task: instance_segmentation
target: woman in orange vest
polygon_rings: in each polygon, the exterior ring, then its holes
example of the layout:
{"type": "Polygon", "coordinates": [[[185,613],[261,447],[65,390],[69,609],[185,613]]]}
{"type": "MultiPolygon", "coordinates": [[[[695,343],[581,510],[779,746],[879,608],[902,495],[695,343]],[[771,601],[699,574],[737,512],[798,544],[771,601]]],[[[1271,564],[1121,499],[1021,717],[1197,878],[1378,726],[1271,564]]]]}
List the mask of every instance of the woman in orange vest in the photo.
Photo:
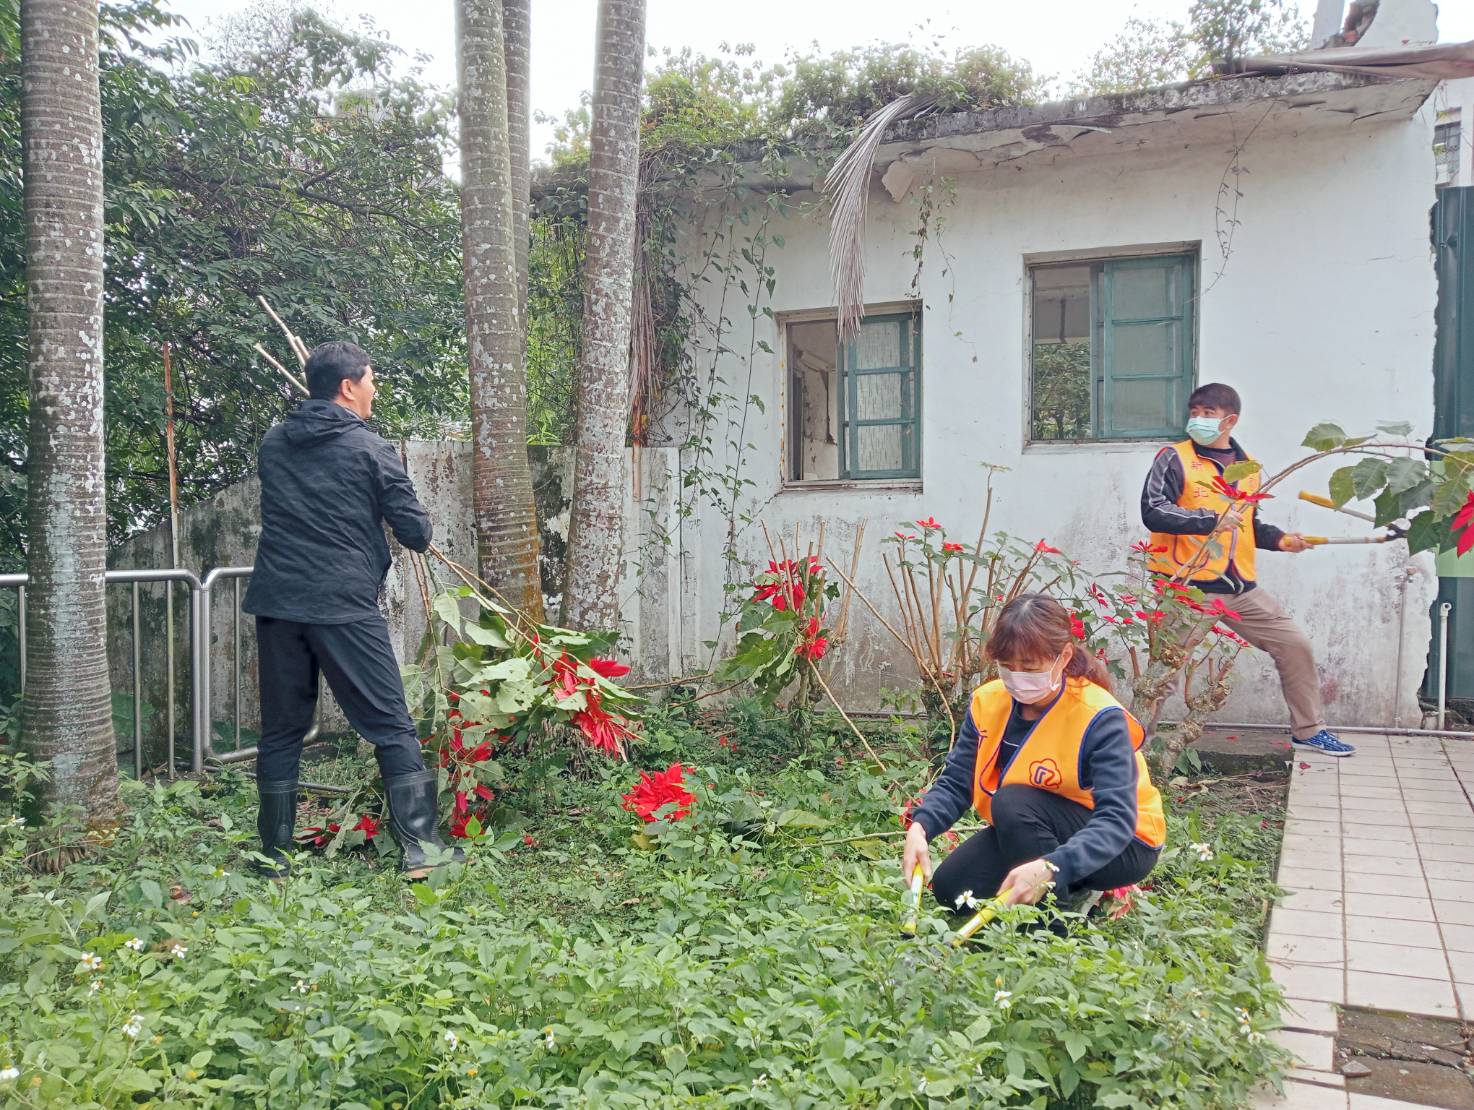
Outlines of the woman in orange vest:
{"type": "Polygon", "coordinates": [[[1035,904],[1052,890],[1062,909],[1078,904],[1088,892],[1137,883],[1152,871],[1165,840],[1164,808],[1140,752],[1145,731],[1111,694],[1105,666],[1073,638],[1071,616],[1059,602],[1042,595],[1023,595],[1003,607],[986,647],[1002,677],[976,690],[943,772],[913,814],[904,849],[903,873],[908,879],[919,863],[940,905],[957,912],[996,895],[1006,904],[1035,904]],[[953,851],[933,873],[927,843],[951,827],[971,805],[989,825],[953,851]]]}

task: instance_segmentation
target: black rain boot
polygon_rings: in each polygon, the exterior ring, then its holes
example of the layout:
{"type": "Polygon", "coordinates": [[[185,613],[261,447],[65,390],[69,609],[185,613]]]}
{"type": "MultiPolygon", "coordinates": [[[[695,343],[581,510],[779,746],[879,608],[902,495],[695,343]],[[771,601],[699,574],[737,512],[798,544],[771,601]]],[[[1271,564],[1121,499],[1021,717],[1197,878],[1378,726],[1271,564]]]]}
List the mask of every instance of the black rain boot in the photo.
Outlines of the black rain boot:
{"type": "MultiPolygon", "coordinates": [[[[437,774],[430,770],[384,778],[388,800],[390,832],[402,851],[400,869],[407,880],[420,880],[428,876],[435,866],[429,863],[425,849],[428,845],[443,852],[448,847],[438,834],[437,789],[437,774]]],[[[458,847],[453,849],[453,862],[464,863],[465,853],[458,847]]]]}
{"type": "Polygon", "coordinates": [[[261,853],[269,863],[254,859],[249,863],[253,873],[266,878],[284,878],[292,869],[284,852],[295,847],[293,836],[298,798],[297,780],[258,781],[259,806],[258,813],[258,830],[262,845],[261,853]]]}

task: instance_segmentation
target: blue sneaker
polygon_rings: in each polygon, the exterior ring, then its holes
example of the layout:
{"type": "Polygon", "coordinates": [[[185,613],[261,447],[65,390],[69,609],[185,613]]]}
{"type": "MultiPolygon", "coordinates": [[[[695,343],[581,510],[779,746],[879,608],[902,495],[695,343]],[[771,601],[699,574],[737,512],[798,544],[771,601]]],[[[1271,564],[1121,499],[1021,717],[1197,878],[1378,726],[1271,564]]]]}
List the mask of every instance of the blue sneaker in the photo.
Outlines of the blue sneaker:
{"type": "Polygon", "coordinates": [[[1340,758],[1352,755],[1356,749],[1351,745],[1345,743],[1329,730],[1323,729],[1313,736],[1302,740],[1292,736],[1292,741],[1297,746],[1314,750],[1330,756],[1340,758]]]}

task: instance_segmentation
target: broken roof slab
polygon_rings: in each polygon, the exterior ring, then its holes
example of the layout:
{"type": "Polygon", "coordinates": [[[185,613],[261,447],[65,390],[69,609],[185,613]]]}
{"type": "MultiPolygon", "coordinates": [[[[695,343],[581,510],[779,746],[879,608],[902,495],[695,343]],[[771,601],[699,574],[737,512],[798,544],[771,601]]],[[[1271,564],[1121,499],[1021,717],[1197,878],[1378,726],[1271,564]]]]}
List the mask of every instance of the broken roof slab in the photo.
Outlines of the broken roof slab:
{"type": "MultiPolygon", "coordinates": [[[[895,199],[903,197],[916,176],[967,173],[1003,164],[1105,155],[1150,146],[1242,142],[1252,128],[1257,136],[1341,131],[1407,120],[1417,112],[1437,83],[1427,80],[1394,80],[1324,72],[1308,72],[1285,75],[1229,77],[1130,93],[970,112],[938,112],[894,123],[887,131],[874,165],[886,174],[885,185],[895,199]]],[[[789,156],[785,173],[775,180],[762,163],[760,146],[737,149],[742,183],[758,189],[804,190],[813,187],[817,171],[814,161],[800,149],[789,156]]]]}

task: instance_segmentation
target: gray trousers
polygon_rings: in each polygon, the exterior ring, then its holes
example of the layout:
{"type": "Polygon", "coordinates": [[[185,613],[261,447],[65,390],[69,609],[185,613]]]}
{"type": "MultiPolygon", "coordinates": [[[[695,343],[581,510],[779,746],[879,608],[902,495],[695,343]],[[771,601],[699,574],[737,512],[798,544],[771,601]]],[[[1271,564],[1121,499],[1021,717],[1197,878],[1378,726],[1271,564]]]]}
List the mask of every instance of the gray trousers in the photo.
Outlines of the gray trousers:
{"type": "Polygon", "coordinates": [[[1324,709],[1314,655],[1307,637],[1274,597],[1260,587],[1241,595],[1223,597],[1224,604],[1241,615],[1237,620],[1224,619],[1224,623],[1254,647],[1266,652],[1273,658],[1279,674],[1284,697],[1289,709],[1292,736],[1301,740],[1309,738],[1325,727],[1324,709]]]}

